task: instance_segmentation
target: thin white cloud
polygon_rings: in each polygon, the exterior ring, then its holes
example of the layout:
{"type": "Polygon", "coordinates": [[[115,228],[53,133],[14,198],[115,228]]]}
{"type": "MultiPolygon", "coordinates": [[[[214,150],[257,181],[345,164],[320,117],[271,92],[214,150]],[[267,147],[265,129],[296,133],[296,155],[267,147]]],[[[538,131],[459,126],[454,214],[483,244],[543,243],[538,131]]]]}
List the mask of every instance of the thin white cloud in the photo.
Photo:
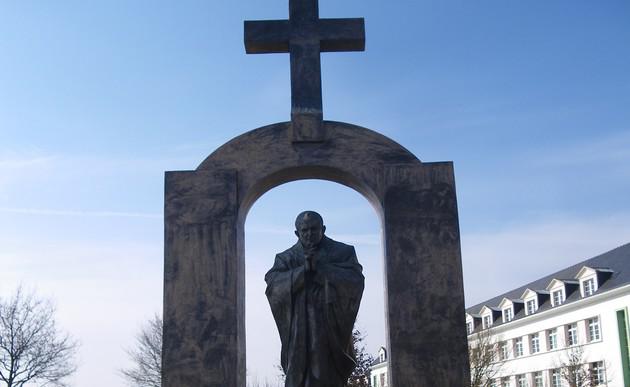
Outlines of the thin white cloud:
{"type": "Polygon", "coordinates": [[[0,169],[4,172],[9,170],[22,169],[40,166],[46,166],[51,164],[57,157],[51,156],[34,156],[0,155],[0,169]]]}
{"type": "Polygon", "coordinates": [[[164,218],[162,214],[152,213],[130,212],[106,211],[87,211],[65,210],[40,209],[36,208],[14,208],[0,207],[0,212],[18,214],[52,216],[65,216],[88,217],[126,217],[139,218],[160,219],[164,218]]]}
{"type": "Polygon", "coordinates": [[[47,171],[54,167],[55,163],[59,160],[57,156],[42,154],[42,152],[36,151],[29,151],[19,152],[4,150],[0,150],[0,186],[7,184],[16,179],[25,176],[29,176],[38,172],[42,172],[47,171]]]}
{"type": "Polygon", "coordinates": [[[542,165],[547,166],[551,165],[568,167],[571,166],[579,166],[593,164],[614,163],[628,170],[630,169],[630,130],[613,134],[596,140],[590,139],[589,140],[571,144],[561,149],[554,148],[552,152],[547,151],[543,154],[537,155],[530,161],[538,165],[542,165]]]}

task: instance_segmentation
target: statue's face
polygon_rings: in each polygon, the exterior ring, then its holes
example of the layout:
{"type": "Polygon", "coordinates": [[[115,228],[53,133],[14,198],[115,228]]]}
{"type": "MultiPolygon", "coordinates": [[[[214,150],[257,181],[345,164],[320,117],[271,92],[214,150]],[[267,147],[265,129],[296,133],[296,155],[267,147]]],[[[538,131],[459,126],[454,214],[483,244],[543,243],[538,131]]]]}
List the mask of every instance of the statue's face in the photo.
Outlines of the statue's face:
{"type": "Polygon", "coordinates": [[[325,226],[317,218],[312,217],[301,220],[298,225],[295,233],[298,237],[302,245],[307,248],[311,248],[317,246],[323,238],[325,230],[325,226]]]}

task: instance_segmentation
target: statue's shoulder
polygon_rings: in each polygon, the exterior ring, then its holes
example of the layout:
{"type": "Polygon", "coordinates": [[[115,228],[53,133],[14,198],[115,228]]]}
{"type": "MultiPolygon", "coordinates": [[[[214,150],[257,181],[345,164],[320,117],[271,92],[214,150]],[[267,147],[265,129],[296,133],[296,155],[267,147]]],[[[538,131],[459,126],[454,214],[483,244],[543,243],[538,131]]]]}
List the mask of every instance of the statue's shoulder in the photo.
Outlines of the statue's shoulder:
{"type": "Polygon", "coordinates": [[[349,254],[353,254],[354,252],[354,246],[337,241],[330,238],[326,237],[326,243],[328,244],[328,248],[330,251],[334,251],[336,253],[344,255],[349,254]]]}
{"type": "Polygon", "coordinates": [[[299,245],[299,243],[295,244],[289,248],[279,253],[277,253],[277,256],[284,259],[288,259],[293,257],[300,256],[302,253],[303,255],[302,250],[299,245]]]}

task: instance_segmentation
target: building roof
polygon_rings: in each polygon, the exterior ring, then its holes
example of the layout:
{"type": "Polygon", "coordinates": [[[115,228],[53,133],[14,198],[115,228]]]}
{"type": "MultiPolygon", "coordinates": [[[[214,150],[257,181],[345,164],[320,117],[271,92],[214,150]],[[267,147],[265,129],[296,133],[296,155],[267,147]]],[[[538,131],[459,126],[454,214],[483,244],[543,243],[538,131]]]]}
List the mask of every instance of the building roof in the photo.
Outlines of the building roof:
{"type": "MultiPolygon", "coordinates": [[[[600,284],[595,294],[602,293],[625,285],[630,284],[630,242],[605,253],[578,263],[564,269],[502,294],[466,309],[466,312],[471,315],[478,315],[483,307],[497,308],[504,298],[511,299],[518,299],[524,292],[528,288],[534,291],[544,291],[553,279],[562,279],[568,283],[577,283],[576,276],[584,266],[599,270],[606,269],[612,272],[611,277],[600,284]]],[[[579,290],[567,295],[564,304],[574,302],[581,299],[579,290]]],[[[538,311],[543,311],[551,308],[550,300],[548,300],[542,305],[540,305],[538,311]]],[[[524,317],[524,311],[522,309],[514,318],[524,317]]]]}

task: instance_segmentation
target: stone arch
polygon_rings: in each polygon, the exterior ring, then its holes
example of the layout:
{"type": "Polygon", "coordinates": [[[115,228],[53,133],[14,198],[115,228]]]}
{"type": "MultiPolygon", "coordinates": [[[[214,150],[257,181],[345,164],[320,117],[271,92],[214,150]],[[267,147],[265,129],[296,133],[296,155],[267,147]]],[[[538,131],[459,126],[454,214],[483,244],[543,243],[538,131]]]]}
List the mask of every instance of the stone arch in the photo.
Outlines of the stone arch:
{"type": "Polygon", "coordinates": [[[374,206],[383,226],[386,292],[385,300],[391,384],[398,387],[415,385],[464,386],[468,381],[468,371],[459,234],[452,163],[422,163],[410,152],[392,140],[373,131],[346,123],[325,121],[324,126],[326,137],[322,142],[293,142],[290,122],[273,124],[243,134],[224,144],[204,160],[195,171],[166,172],[165,211],[165,255],[163,385],[167,387],[209,386],[245,387],[245,325],[244,224],[247,213],[257,199],[275,186],[300,179],[324,179],[343,184],[361,193],[374,206]]]}

